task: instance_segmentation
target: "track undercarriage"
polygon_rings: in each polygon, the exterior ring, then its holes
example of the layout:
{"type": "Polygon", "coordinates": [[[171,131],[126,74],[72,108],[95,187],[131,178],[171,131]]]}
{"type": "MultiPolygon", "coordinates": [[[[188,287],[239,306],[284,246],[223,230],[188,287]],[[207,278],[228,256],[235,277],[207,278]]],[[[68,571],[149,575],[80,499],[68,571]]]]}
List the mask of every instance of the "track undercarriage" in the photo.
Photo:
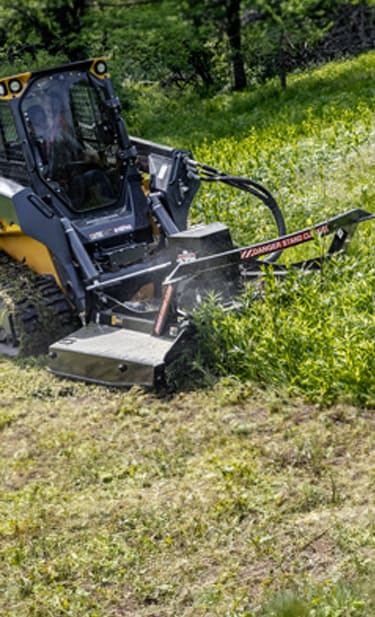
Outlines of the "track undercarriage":
{"type": "Polygon", "coordinates": [[[66,299],[62,291],[51,276],[44,276],[36,274],[24,265],[11,259],[6,253],[0,251],[0,353],[11,356],[24,355],[35,355],[48,352],[48,345],[54,340],[71,331],[75,323],[78,328],[79,321],[75,315],[73,308],[66,299]]]}

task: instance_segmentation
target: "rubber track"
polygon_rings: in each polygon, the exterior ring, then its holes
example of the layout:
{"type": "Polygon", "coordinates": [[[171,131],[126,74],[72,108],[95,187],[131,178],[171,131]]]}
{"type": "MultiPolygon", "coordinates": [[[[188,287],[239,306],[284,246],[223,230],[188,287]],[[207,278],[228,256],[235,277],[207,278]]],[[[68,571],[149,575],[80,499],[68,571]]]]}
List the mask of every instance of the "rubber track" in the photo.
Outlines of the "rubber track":
{"type": "Polygon", "coordinates": [[[49,344],[61,337],[73,331],[79,324],[78,317],[51,275],[37,275],[23,264],[16,262],[5,253],[0,250],[0,300],[8,306],[11,316],[14,333],[13,340],[7,342],[17,348],[18,346],[21,355],[36,355],[47,352],[49,344]]]}

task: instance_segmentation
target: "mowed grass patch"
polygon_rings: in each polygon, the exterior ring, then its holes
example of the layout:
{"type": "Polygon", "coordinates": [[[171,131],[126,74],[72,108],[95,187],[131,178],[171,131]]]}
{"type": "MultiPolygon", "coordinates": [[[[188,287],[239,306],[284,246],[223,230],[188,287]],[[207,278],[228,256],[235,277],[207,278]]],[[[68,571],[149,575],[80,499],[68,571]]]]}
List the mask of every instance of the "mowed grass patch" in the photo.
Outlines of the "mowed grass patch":
{"type": "Polygon", "coordinates": [[[323,410],[281,394],[271,395],[234,380],[221,381],[213,392],[205,390],[178,394],[166,401],[136,388],[126,392],[56,380],[41,367],[1,361],[1,388],[4,393],[8,379],[18,386],[18,394],[1,432],[0,464],[2,492],[0,505],[1,571],[0,613],[4,615],[141,615],[281,615],[278,607],[297,599],[310,615],[368,615],[374,606],[373,586],[374,546],[374,418],[371,412],[342,405],[323,410]]]}

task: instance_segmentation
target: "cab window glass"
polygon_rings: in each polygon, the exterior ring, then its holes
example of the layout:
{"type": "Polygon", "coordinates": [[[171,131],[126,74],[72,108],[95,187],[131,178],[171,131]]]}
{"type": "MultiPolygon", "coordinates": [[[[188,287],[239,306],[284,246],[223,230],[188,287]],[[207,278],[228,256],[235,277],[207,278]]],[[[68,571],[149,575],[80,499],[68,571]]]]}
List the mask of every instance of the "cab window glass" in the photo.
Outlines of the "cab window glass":
{"type": "Polygon", "coordinates": [[[42,163],[38,168],[46,180],[53,188],[58,184],[60,193],[71,208],[78,211],[93,209],[111,205],[118,200],[120,192],[120,180],[116,156],[116,145],[113,134],[109,140],[104,137],[109,135],[105,107],[100,106],[101,95],[86,76],[80,73],[69,72],[50,76],[37,80],[31,86],[22,103],[25,120],[31,143],[42,163]]]}
{"type": "Polygon", "coordinates": [[[13,114],[9,104],[4,101],[0,101],[0,168],[1,174],[22,184],[28,184],[29,178],[26,168],[21,141],[19,139],[13,114]]]}

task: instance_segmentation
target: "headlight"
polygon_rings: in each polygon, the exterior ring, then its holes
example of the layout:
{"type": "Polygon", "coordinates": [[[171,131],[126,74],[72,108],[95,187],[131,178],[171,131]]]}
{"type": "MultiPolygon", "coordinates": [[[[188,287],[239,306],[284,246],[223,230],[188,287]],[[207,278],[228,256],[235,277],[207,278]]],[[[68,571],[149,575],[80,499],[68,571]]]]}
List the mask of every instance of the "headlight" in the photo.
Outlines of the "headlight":
{"type": "Polygon", "coordinates": [[[20,80],[16,79],[13,79],[9,81],[9,88],[12,94],[18,94],[22,89],[22,84],[20,80]]]}
{"type": "Polygon", "coordinates": [[[107,71],[107,66],[105,62],[101,60],[97,61],[94,67],[95,72],[99,75],[104,75],[107,71]]]}

